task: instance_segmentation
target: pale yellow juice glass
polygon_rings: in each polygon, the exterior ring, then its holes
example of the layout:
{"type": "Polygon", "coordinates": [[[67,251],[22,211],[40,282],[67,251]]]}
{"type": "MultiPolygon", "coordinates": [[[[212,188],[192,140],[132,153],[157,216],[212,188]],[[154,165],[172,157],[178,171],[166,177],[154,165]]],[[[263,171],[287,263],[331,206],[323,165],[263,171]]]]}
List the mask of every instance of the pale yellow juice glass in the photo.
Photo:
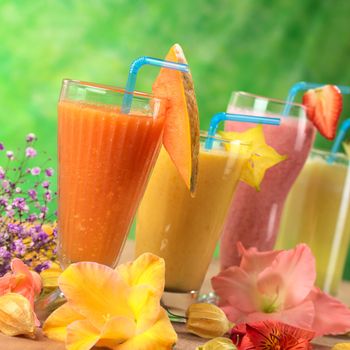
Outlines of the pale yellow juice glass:
{"type": "Polygon", "coordinates": [[[199,157],[199,169],[197,190],[194,197],[192,197],[164,148],[161,151],[137,214],[136,237],[136,257],[145,252],[151,252],[165,259],[166,270],[165,277],[165,290],[169,292],[197,294],[200,289],[224,224],[225,219],[240,177],[242,166],[247,159],[249,145],[236,141],[215,137],[212,149],[206,150],[203,144],[207,134],[201,133],[201,145],[199,157]]]}
{"type": "Polygon", "coordinates": [[[316,284],[325,291],[334,295],[336,294],[341,280],[350,238],[350,170],[348,157],[342,154],[337,154],[330,161],[330,153],[313,149],[306,163],[289,194],[283,212],[276,248],[281,249],[293,248],[298,243],[304,242],[309,245],[316,259],[317,280],[316,284]]]}

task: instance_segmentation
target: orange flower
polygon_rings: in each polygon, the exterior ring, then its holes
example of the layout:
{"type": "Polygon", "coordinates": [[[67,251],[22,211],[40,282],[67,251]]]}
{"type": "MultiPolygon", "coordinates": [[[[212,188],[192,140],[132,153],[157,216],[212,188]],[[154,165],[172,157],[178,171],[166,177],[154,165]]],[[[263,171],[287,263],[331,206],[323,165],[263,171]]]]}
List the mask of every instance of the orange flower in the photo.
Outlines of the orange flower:
{"type": "MultiPolygon", "coordinates": [[[[34,271],[30,271],[28,267],[20,259],[16,258],[11,261],[11,267],[12,273],[9,272],[0,278],[0,296],[4,295],[8,293],[16,293],[20,294],[29,300],[32,308],[34,311],[34,301],[36,296],[40,294],[42,285],[40,276],[34,271]]],[[[36,318],[36,325],[40,325],[40,323],[36,318]]]]}

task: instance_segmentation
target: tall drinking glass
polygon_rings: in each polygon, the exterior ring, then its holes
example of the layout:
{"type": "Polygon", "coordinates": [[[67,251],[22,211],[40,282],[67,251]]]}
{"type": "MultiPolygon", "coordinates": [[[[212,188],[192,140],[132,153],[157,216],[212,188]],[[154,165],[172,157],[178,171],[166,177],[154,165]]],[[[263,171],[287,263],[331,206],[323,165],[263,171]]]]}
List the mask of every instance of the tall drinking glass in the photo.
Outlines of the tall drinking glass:
{"type": "MultiPolygon", "coordinates": [[[[266,142],[282,155],[287,155],[287,159],[268,170],[261,185],[261,190],[258,192],[244,183],[240,183],[238,187],[226,221],[221,242],[220,254],[221,268],[224,269],[230,266],[239,264],[240,257],[236,248],[237,241],[241,241],[246,248],[254,246],[261,250],[268,250],[273,248],[278,230],[281,214],[286,197],[291,187],[302,168],[308,155],[314,140],[315,131],[313,125],[306,117],[306,112],[304,106],[297,104],[288,104],[284,101],[258,96],[243,92],[234,92],[227,109],[228,113],[239,113],[253,115],[262,115],[281,118],[281,123],[279,127],[263,125],[266,142]],[[288,115],[284,112],[288,109],[288,115]]],[[[247,123],[234,123],[226,122],[225,130],[234,131],[243,131],[248,128],[247,123]]]]}
{"type": "Polygon", "coordinates": [[[122,114],[121,107],[124,91],[113,87],[64,79],[58,106],[59,198],[59,212],[58,216],[59,240],[58,247],[59,259],[64,267],[73,262],[82,261],[93,261],[113,267],[117,264],[118,259],[137,207],[143,194],[148,177],[160,148],[164,122],[164,101],[142,93],[134,92],[130,114],[122,114]]]}
{"type": "Polygon", "coordinates": [[[236,141],[226,140],[218,136],[213,139],[213,148],[209,150],[205,149],[204,144],[206,134],[201,133],[201,144],[199,156],[199,168],[197,189],[194,198],[189,192],[166,151],[162,149],[155,166],[144,196],[138,210],[136,232],[136,256],[148,251],[163,257],[166,265],[165,282],[165,291],[185,295],[196,296],[201,286],[214,252],[215,246],[219,237],[240,176],[242,166],[247,158],[247,145],[236,141]]]}
{"type": "Polygon", "coordinates": [[[286,249],[294,247],[298,243],[303,242],[308,244],[316,257],[316,263],[317,277],[316,284],[325,291],[335,295],[342,277],[350,236],[350,163],[348,157],[338,153],[330,159],[330,153],[313,149],[304,167],[288,195],[282,217],[280,230],[277,241],[276,247],[286,249]]]}

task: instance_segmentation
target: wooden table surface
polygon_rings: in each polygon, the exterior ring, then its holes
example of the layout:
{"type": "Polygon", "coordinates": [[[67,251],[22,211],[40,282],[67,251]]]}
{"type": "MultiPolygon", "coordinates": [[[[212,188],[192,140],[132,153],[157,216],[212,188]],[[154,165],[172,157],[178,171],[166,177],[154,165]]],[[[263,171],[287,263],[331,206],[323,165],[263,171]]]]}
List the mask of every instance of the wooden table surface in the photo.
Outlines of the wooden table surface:
{"type": "MultiPolygon", "coordinates": [[[[21,337],[7,337],[0,334],[0,350],[65,350],[64,344],[52,341],[43,336],[41,330],[39,329],[35,340],[28,339],[21,337]]],[[[202,344],[206,341],[196,336],[187,333],[183,324],[173,324],[179,336],[178,344],[177,342],[175,350],[193,350],[198,346],[202,344]]],[[[345,337],[326,337],[318,338],[313,341],[313,349],[318,350],[323,350],[330,349],[335,344],[341,342],[350,342],[350,337],[343,336],[345,337]]],[[[218,273],[219,269],[218,260],[213,260],[208,271],[205,281],[202,288],[202,292],[206,293],[211,290],[210,283],[210,278],[214,275],[218,273]]],[[[342,282],[338,298],[349,305],[350,305],[350,282],[342,282]]],[[[126,245],[120,260],[122,262],[133,260],[133,253],[134,245],[132,241],[127,241],[126,245]]],[[[97,348],[100,350],[103,348],[97,348]]]]}

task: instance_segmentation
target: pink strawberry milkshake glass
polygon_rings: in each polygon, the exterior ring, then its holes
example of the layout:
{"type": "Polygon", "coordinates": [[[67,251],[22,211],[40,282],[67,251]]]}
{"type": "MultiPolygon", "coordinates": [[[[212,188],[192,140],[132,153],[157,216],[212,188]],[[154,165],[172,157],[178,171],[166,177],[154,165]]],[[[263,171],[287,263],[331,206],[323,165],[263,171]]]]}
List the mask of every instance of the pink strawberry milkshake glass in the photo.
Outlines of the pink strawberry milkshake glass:
{"type": "MultiPolygon", "coordinates": [[[[313,143],[315,135],[315,130],[312,123],[306,117],[306,111],[303,105],[267,98],[243,92],[234,92],[232,96],[226,112],[254,115],[262,115],[270,117],[281,117],[281,123],[279,127],[266,125],[263,126],[266,142],[282,155],[287,155],[287,159],[267,170],[259,192],[244,183],[239,184],[228,214],[226,220],[221,241],[220,254],[221,269],[240,264],[240,258],[236,246],[237,241],[241,241],[246,248],[255,247],[262,251],[273,249],[278,231],[282,209],[289,190],[303,167],[313,143]]],[[[250,127],[248,123],[226,122],[225,127],[226,131],[243,131],[250,127]]]]}

